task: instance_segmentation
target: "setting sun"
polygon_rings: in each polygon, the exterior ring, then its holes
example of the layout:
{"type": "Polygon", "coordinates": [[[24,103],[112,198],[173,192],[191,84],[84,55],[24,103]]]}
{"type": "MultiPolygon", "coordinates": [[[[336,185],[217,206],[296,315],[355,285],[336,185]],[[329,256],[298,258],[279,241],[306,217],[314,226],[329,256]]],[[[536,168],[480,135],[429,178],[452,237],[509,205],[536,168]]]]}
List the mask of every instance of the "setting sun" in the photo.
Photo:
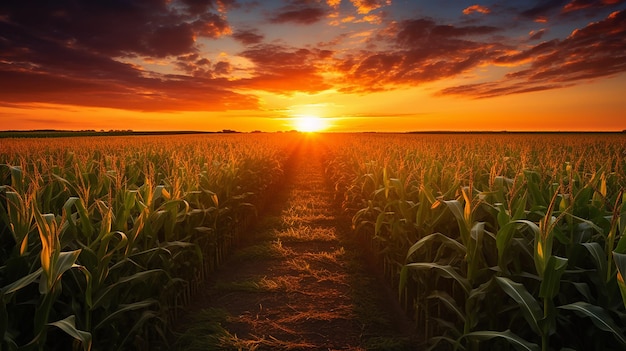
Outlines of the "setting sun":
{"type": "Polygon", "coordinates": [[[297,130],[301,132],[317,132],[322,130],[327,127],[325,120],[321,117],[309,115],[304,115],[306,116],[301,116],[294,118],[294,125],[297,130]]]}
{"type": "Polygon", "coordinates": [[[455,1],[329,0],[323,1],[267,0],[207,1],[175,0],[118,1],[111,9],[96,1],[52,1],[50,6],[23,6],[21,1],[3,1],[1,6],[0,95],[0,130],[85,130],[285,132],[289,131],[337,133],[348,132],[501,131],[621,131],[626,129],[624,89],[626,82],[624,51],[626,44],[626,0],[581,1],[569,0],[547,2],[514,0],[455,1]],[[101,23],[116,23],[112,29],[101,23]]]}

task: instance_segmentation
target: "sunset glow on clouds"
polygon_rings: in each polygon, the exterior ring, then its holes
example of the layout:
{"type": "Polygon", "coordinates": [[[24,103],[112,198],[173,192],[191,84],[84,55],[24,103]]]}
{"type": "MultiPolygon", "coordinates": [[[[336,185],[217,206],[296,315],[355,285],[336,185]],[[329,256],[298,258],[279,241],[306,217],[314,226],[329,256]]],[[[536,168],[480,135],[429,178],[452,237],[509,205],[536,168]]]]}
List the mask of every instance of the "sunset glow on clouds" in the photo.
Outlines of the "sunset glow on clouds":
{"type": "Polygon", "coordinates": [[[626,98],[626,3],[620,0],[508,1],[463,2],[450,0],[427,2],[391,0],[296,0],[268,1],[222,0],[163,0],[35,1],[7,0],[0,5],[0,129],[60,129],[209,130],[292,130],[289,120],[298,115],[317,115],[328,119],[329,130],[342,131],[377,130],[619,130],[626,129],[626,98]]]}

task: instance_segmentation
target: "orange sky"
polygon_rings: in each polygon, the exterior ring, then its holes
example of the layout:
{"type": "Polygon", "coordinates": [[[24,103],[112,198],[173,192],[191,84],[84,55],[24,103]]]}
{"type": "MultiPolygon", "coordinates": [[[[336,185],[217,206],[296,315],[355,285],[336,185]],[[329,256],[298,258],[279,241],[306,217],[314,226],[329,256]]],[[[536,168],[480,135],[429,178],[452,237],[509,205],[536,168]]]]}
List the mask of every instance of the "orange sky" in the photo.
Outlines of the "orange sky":
{"type": "Polygon", "coordinates": [[[0,5],[0,130],[55,129],[214,130],[267,131],[298,129],[295,118],[314,115],[323,118],[329,131],[512,130],[593,130],[614,131],[626,129],[626,12],[624,0],[527,2],[486,0],[479,3],[448,0],[429,3],[388,0],[278,0],[271,1],[215,0],[201,4],[191,0],[143,0],[130,3],[93,4],[60,0],[35,9],[15,1],[0,5]]]}

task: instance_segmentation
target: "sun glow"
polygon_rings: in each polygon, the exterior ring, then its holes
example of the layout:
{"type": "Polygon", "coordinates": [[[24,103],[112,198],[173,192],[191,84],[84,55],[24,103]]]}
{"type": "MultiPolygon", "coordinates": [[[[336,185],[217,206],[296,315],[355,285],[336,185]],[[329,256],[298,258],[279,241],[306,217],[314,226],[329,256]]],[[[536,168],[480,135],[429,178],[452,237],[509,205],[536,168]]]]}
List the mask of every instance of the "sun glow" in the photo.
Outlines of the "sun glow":
{"type": "Polygon", "coordinates": [[[293,122],[294,126],[298,131],[303,132],[317,132],[323,130],[327,127],[326,121],[322,118],[317,116],[309,115],[304,115],[295,117],[293,122]]]}

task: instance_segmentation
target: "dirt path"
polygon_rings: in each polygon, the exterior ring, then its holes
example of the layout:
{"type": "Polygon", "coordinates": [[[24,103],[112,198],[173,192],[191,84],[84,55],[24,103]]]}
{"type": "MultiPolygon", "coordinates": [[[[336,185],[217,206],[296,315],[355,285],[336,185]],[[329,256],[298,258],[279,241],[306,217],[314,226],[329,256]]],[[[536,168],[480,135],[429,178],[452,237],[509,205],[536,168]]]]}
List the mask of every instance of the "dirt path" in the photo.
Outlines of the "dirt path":
{"type": "Polygon", "coordinates": [[[412,349],[401,331],[403,317],[389,307],[388,298],[383,291],[378,291],[379,284],[367,271],[357,249],[347,240],[349,219],[336,217],[337,210],[332,201],[332,195],[325,181],[319,147],[314,141],[308,140],[299,147],[287,176],[283,192],[275,194],[275,200],[254,231],[257,238],[254,245],[241,248],[219,270],[203,295],[195,297],[194,310],[184,328],[186,332],[178,341],[179,349],[226,350],[406,350],[412,349]]]}

